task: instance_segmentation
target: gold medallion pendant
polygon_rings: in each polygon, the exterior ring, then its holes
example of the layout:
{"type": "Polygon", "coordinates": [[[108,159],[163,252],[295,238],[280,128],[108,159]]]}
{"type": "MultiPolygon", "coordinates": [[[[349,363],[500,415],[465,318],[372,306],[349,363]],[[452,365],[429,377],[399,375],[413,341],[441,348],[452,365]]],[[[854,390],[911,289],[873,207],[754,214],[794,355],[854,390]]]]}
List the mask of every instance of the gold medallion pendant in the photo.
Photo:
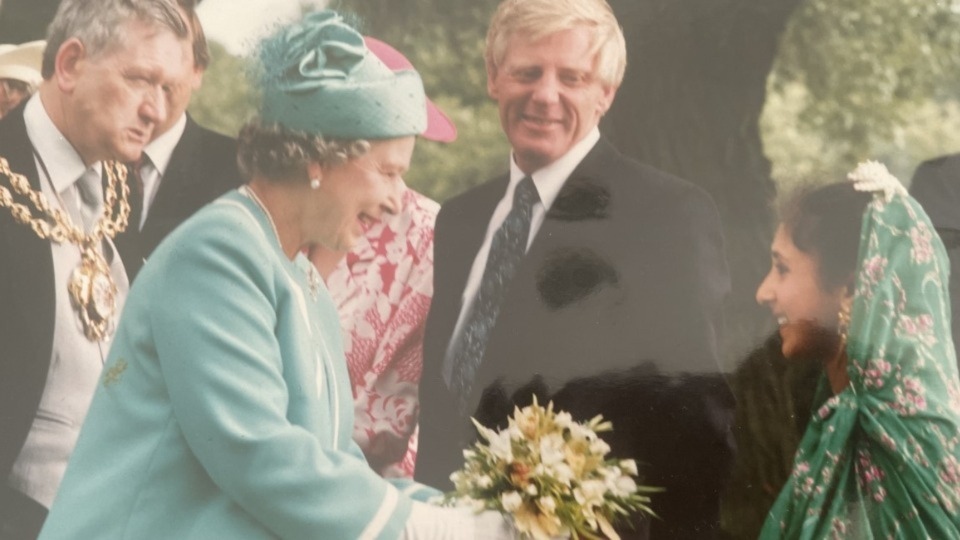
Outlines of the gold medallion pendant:
{"type": "Polygon", "coordinates": [[[117,301],[117,287],[113,279],[108,265],[97,247],[88,245],[82,249],[80,264],[73,270],[68,286],[73,306],[78,312],[86,337],[92,341],[101,341],[113,332],[117,301]]]}
{"type": "Polygon", "coordinates": [[[68,285],[71,302],[81,322],[86,338],[92,341],[102,341],[114,331],[116,318],[118,289],[101,250],[105,238],[111,238],[126,228],[130,210],[128,200],[129,188],[126,182],[127,168],[118,162],[103,162],[108,181],[104,194],[104,211],[92,231],[86,232],[76,226],[62,209],[52,207],[40,190],[32,190],[26,177],[11,171],[6,160],[0,156],[0,179],[7,177],[11,190],[0,184],[0,208],[8,208],[16,221],[28,226],[41,238],[57,243],[68,242],[77,246],[81,253],[81,261],[71,274],[68,285]],[[30,206],[15,200],[15,194],[29,202],[30,206]]]}

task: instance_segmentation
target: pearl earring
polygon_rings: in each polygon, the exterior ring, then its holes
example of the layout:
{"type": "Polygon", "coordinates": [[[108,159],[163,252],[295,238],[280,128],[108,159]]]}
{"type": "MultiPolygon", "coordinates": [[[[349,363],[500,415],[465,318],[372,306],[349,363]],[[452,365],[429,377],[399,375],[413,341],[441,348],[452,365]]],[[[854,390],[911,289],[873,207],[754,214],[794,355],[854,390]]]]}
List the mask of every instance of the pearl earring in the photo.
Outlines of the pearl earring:
{"type": "Polygon", "coordinates": [[[321,182],[320,178],[315,177],[310,180],[310,185],[311,189],[315,190],[320,188],[321,184],[321,182]]]}

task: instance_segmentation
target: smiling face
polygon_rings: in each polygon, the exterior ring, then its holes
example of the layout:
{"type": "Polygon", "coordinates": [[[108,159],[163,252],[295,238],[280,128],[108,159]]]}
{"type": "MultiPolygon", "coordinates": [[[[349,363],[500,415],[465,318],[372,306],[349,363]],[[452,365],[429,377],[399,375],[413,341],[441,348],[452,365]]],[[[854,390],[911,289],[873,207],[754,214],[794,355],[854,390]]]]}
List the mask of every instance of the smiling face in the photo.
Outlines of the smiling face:
{"type": "Polygon", "coordinates": [[[501,123],[514,151],[518,166],[528,174],[554,162],[581,140],[596,126],[613,101],[616,89],[601,82],[596,70],[596,55],[591,53],[591,33],[587,27],[582,26],[554,33],[534,41],[518,35],[511,38],[502,62],[497,66],[488,66],[488,94],[498,102],[501,123]]]}
{"type": "Polygon", "coordinates": [[[758,288],[756,298],[758,302],[767,306],[778,321],[784,356],[788,358],[816,358],[836,351],[840,343],[837,333],[838,315],[842,301],[846,293],[846,285],[826,289],[821,283],[817,258],[812,254],[799,250],[795,245],[788,231],[781,225],[777,230],[771,249],[772,262],[770,271],[758,288]]]}
{"type": "Polygon", "coordinates": [[[364,234],[365,228],[386,214],[396,214],[400,209],[402,192],[405,186],[401,176],[408,170],[416,139],[412,136],[392,139],[372,141],[369,152],[323,171],[320,188],[314,192],[317,203],[312,205],[313,211],[307,213],[311,240],[335,251],[346,251],[364,234]]]}
{"type": "Polygon", "coordinates": [[[70,40],[62,46],[58,58],[58,84],[70,102],[65,111],[64,133],[87,164],[107,158],[135,162],[159,125],[168,120],[173,91],[190,82],[193,68],[192,54],[189,40],[178,38],[170,31],[134,20],[126,23],[121,44],[96,55],[88,55],[78,40],[70,40]]]}

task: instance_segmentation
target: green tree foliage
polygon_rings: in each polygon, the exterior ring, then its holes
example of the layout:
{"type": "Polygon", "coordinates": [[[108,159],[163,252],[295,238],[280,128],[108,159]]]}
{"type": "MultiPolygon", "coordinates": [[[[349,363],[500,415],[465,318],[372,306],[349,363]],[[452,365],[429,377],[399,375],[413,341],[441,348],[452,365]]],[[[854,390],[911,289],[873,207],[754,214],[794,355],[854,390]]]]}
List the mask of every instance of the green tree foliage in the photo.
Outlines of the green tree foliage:
{"type": "Polygon", "coordinates": [[[190,113],[199,124],[227,135],[236,136],[243,124],[256,113],[256,94],[245,75],[248,71],[248,60],[232,55],[220,43],[210,42],[211,62],[205,74],[201,89],[194,93],[189,109],[190,113]]]}
{"type": "Polygon", "coordinates": [[[502,172],[507,171],[509,147],[501,132],[495,104],[485,103],[472,107],[464,105],[450,96],[441,95],[436,98],[437,104],[447,113],[458,127],[458,140],[445,144],[422,140],[418,142],[410,170],[405,176],[405,181],[413,188],[439,201],[443,201],[502,172]]]}
{"type": "Polygon", "coordinates": [[[954,115],[960,79],[960,12],[954,2],[941,0],[808,0],[793,16],[783,38],[780,53],[769,81],[770,96],[763,121],[764,137],[775,166],[775,177],[783,183],[810,176],[836,179],[864,158],[883,158],[902,179],[908,180],[919,160],[960,148],[960,128],[954,115]],[[931,139],[932,132],[946,135],[931,139]]]}
{"type": "Polygon", "coordinates": [[[497,4],[495,0],[452,3],[445,0],[342,0],[331,6],[344,12],[353,14],[361,31],[388,42],[407,56],[421,74],[428,94],[458,126],[458,140],[449,144],[419,141],[410,171],[405,178],[410,186],[437,200],[442,201],[507,170],[509,148],[500,128],[496,106],[486,94],[486,76],[483,63],[483,46],[488,20],[497,4]]]}

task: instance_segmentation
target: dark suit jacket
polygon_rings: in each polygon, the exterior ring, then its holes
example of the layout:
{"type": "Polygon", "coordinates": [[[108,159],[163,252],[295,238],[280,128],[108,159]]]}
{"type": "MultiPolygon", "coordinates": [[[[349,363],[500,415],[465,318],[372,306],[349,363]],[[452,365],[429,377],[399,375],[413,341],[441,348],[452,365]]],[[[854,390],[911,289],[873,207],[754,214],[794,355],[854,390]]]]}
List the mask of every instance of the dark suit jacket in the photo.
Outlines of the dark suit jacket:
{"type": "MultiPolygon", "coordinates": [[[[616,455],[636,458],[648,465],[644,482],[669,489],[654,500],[654,509],[664,517],[664,523],[653,522],[654,538],[708,537],[718,530],[719,489],[732,452],[729,434],[732,402],[719,374],[716,342],[722,300],[730,289],[718,215],[712,200],[699,188],[622,156],[602,138],[566,181],[508,289],[474,383],[468,412],[486,425],[503,427],[515,404],[528,404],[533,393],[584,420],[599,412],[614,420],[614,433],[606,438],[616,455]],[[665,522],[674,527],[661,536],[655,533],[665,522]]],[[[427,484],[450,489],[449,474],[463,466],[462,450],[476,440],[476,432],[441,377],[441,365],[456,322],[469,270],[483,240],[492,211],[504,194],[509,180],[504,176],[444,203],[436,223],[434,296],[426,327],[423,373],[420,388],[420,430],[416,477],[427,484]]]]}
{"type": "Polygon", "coordinates": [[[172,155],[142,229],[138,232],[135,224],[129,224],[127,231],[121,233],[115,241],[131,283],[142,266],[143,262],[169,233],[200,208],[226,192],[239,186],[242,182],[237,166],[237,144],[236,140],[200,126],[188,115],[185,129],[172,155]]]}
{"type": "MultiPolygon", "coordinates": [[[[0,481],[5,481],[29,431],[45,385],[52,349],[56,301],[52,252],[49,241],[40,239],[30,227],[16,222],[8,209],[0,209],[0,481]]],[[[31,145],[27,136],[23,116],[24,104],[0,120],[0,155],[7,160],[12,171],[25,175],[34,191],[41,188],[31,145]]],[[[10,190],[9,178],[0,175],[0,184],[10,190]]]]}
{"type": "Polygon", "coordinates": [[[952,332],[955,349],[960,341],[960,285],[960,154],[954,154],[923,162],[917,169],[912,180],[910,191],[927,213],[946,247],[951,267],[949,282],[949,289],[951,298],[952,332]]]}

